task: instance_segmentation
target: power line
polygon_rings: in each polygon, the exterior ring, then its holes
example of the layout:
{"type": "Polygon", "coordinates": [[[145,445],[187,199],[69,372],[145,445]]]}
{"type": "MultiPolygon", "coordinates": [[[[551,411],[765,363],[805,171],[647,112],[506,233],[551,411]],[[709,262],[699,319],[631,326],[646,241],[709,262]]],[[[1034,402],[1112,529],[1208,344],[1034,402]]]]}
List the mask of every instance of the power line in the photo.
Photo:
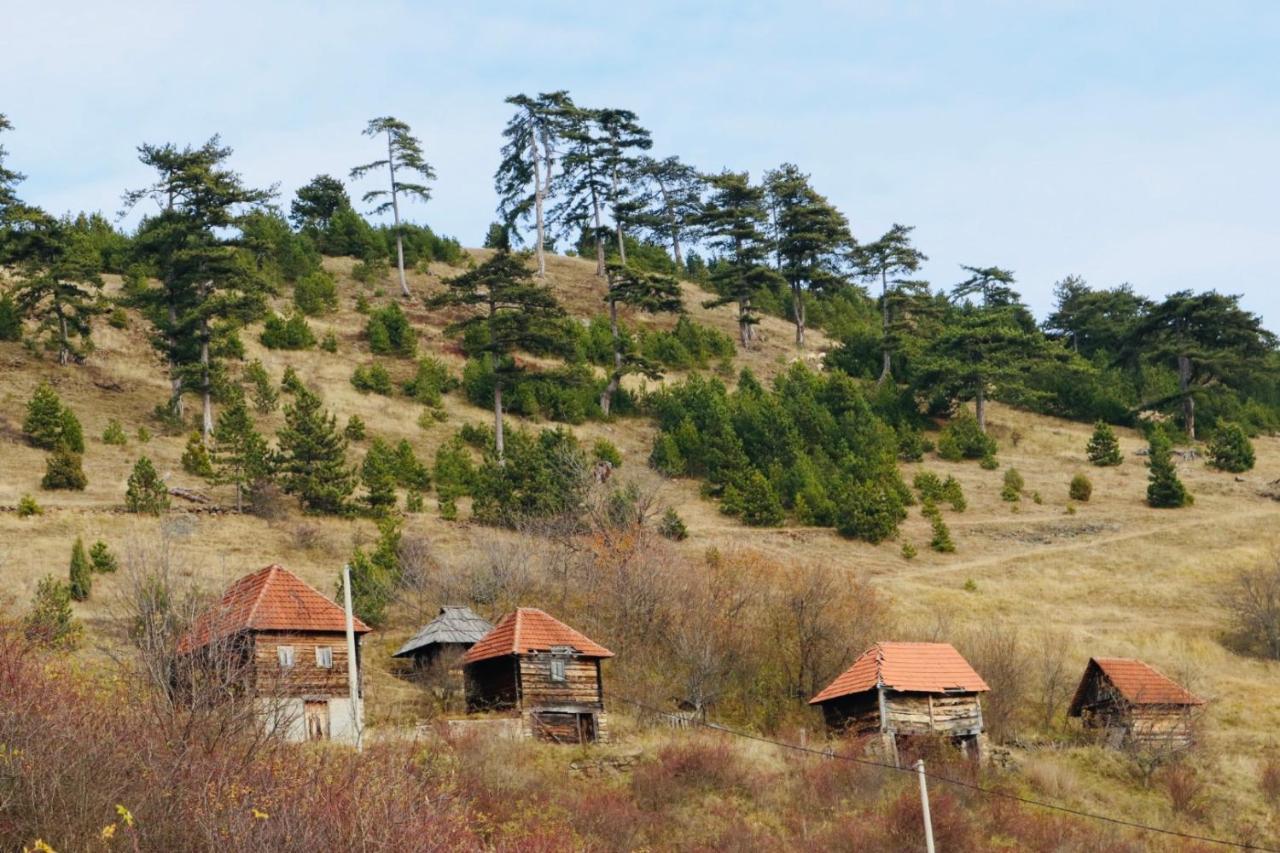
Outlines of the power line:
{"type": "MultiPolygon", "coordinates": [[[[925,776],[939,782],[971,790],[984,795],[1002,798],[1024,804],[1125,827],[1184,839],[1267,853],[1280,853],[1280,850],[1237,841],[1188,833],[1114,817],[1084,811],[1067,806],[1032,799],[1008,792],[982,786],[925,770],[925,776]]],[[[718,724],[680,716],[616,694],[615,699],[646,711],[679,721],[683,724],[692,724],[738,737],[818,757],[836,759],[867,766],[913,775],[917,773],[916,769],[820,750],[805,746],[775,740],[718,724]]]]}

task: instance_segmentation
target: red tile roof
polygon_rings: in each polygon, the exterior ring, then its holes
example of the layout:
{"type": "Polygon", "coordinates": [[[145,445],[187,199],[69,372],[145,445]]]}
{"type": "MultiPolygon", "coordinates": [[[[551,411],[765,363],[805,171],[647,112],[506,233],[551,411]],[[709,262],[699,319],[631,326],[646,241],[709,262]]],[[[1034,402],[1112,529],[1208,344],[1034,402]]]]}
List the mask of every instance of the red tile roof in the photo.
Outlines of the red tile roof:
{"type": "Polygon", "coordinates": [[[596,658],[613,657],[612,652],[539,609],[533,608],[519,608],[501,619],[495,628],[468,650],[463,659],[464,664],[508,655],[550,651],[554,646],[571,646],[580,656],[596,658]]]}
{"type": "Polygon", "coordinates": [[[990,688],[954,647],[946,643],[900,642],[880,642],[864,652],[851,667],[810,700],[810,704],[818,704],[832,699],[873,689],[880,685],[899,692],[986,692],[990,688]]]}
{"type": "MultiPolygon", "coordinates": [[[[216,604],[196,619],[190,631],[179,640],[178,653],[183,654],[218,640],[246,631],[293,631],[346,632],[345,612],[342,608],[283,567],[274,564],[236,580],[216,604]]],[[[353,627],[357,633],[370,632],[370,628],[356,617],[353,627]]]]}
{"type": "Polygon", "coordinates": [[[1091,658],[1071,706],[1069,713],[1078,716],[1080,703],[1084,701],[1084,689],[1096,670],[1109,682],[1126,702],[1135,705],[1201,705],[1206,702],[1141,660],[1122,658],[1091,658]]]}

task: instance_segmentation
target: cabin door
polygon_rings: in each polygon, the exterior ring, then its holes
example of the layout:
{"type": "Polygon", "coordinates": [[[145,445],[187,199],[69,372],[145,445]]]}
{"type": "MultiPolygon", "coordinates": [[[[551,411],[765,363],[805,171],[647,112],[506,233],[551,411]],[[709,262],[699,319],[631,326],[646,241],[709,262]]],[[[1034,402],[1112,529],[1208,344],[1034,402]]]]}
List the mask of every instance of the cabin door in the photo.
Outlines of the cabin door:
{"type": "Polygon", "coordinates": [[[308,740],[329,740],[330,734],[329,705],[327,701],[304,701],[304,719],[308,740]]]}

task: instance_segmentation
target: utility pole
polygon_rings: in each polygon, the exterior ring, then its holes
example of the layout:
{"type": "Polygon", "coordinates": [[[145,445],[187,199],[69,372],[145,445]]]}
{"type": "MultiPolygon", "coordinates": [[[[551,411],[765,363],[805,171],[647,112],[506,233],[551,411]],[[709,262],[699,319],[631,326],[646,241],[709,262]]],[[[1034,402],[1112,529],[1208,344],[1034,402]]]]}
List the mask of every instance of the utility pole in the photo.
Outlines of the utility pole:
{"type": "Polygon", "coordinates": [[[343,582],[347,651],[347,663],[352,726],[355,736],[355,744],[357,752],[362,752],[362,714],[360,708],[360,702],[358,682],[357,652],[352,601],[350,567],[348,563],[343,566],[343,582]]]}
{"type": "Polygon", "coordinates": [[[931,822],[931,818],[926,778],[925,767],[923,759],[918,759],[915,765],[918,775],[922,808],[922,813],[927,853],[935,853],[935,848],[931,822]]]}

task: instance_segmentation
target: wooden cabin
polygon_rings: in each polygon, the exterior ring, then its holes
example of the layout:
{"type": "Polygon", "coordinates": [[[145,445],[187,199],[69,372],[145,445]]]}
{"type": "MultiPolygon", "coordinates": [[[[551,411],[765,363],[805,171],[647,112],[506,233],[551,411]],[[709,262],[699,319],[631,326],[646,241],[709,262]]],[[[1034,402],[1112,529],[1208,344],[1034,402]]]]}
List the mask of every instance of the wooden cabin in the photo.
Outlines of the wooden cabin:
{"type": "Polygon", "coordinates": [[[494,629],[493,625],[476,614],[466,606],[443,606],[436,617],[407,641],[392,656],[396,658],[411,660],[416,671],[442,667],[452,670],[461,666],[461,657],[475,644],[494,629]]]}
{"type": "Polygon", "coordinates": [[[1084,727],[1101,731],[1107,745],[1117,748],[1132,744],[1180,749],[1190,746],[1194,739],[1194,723],[1205,701],[1142,661],[1123,658],[1091,658],[1069,708],[1068,716],[1081,718],[1084,727]]]}
{"type": "MultiPolygon", "coordinates": [[[[354,742],[357,728],[363,725],[362,693],[358,693],[355,709],[350,700],[345,610],[280,565],[271,565],[236,581],[215,605],[200,615],[178,645],[179,660],[235,679],[238,694],[251,697],[263,722],[290,741],[327,740],[354,742]]],[[[355,618],[357,669],[360,673],[360,638],[371,629],[355,618]]]]}
{"type": "Polygon", "coordinates": [[[491,632],[474,645],[463,657],[467,713],[505,712],[519,715],[524,735],[557,742],[581,743],[607,739],[601,663],[613,653],[537,608],[520,608],[502,618],[491,632]]]}
{"type": "Polygon", "coordinates": [[[829,731],[880,740],[887,758],[898,762],[899,738],[930,736],[948,738],[967,752],[981,754],[983,725],[980,695],[990,688],[953,646],[945,643],[881,642],[868,649],[844,672],[809,702],[821,708],[829,731]]]}

